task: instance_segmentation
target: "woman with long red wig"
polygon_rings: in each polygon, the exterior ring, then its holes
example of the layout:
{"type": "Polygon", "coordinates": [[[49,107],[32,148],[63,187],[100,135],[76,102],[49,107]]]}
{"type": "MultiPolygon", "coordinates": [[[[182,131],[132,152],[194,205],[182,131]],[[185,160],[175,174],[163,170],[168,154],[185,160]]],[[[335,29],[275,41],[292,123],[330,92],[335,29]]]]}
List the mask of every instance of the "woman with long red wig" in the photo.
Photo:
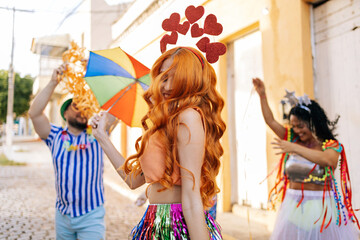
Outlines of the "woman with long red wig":
{"type": "Polygon", "coordinates": [[[134,189],[149,182],[147,193],[150,204],[138,225],[134,227],[130,235],[130,239],[222,239],[219,226],[206,210],[211,206],[214,195],[220,191],[215,179],[219,172],[220,161],[223,151],[220,140],[225,130],[225,124],[220,116],[225,102],[216,90],[216,75],[214,70],[199,51],[188,47],[178,47],[167,51],[158,58],[151,69],[152,83],[143,96],[149,107],[149,111],[142,120],[145,132],[136,142],[137,153],[125,160],[112,144],[105,130],[109,114],[101,114],[94,117],[92,122],[94,135],[118,172],[130,188],[134,189]]]}

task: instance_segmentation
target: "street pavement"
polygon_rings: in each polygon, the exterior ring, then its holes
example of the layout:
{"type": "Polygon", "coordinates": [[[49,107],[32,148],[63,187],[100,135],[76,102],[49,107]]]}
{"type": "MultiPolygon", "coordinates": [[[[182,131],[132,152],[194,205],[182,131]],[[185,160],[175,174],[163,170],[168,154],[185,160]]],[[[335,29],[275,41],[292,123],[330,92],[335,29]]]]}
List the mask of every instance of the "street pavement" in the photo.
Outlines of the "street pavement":
{"type": "MultiPolygon", "coordinates": [[[[26,163],[26,166],[0,166],[0,239],[13,240],[38,239],[40,240],[55,239],[54,219],[55,211],[55,199],[54,176],[50,153],[45,144],[40,141],[27,141],[15,142],[10,156],[13,160],[26,163]]],[[[106,203],[105,201],[106,240],[123,240],[128,239],[128,234],[141,218],[145,210],[145,206],[139,207],[134,204],[134,200],[145,189],[142,188],[132,191],[128,188],[118,176],[106,158],[104,178],[106,203]]],[[[242,239],[246,239],[263,240],[268,239],[270,234],[265,225],[253,222],[250,229],[247,219],[243,218],[231,213],[218,213],[218,221],[222,227],[222,231],[225,240],[242,239]]],[[[3,150],[0,145],[0,155],[3,150]]]]}

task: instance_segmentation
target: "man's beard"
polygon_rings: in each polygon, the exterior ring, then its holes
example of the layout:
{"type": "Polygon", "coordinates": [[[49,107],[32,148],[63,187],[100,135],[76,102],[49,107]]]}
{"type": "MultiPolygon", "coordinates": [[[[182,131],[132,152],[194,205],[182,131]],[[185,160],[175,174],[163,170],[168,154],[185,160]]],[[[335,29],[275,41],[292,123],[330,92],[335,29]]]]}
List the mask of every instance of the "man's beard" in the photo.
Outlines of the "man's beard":
{"type": "Polygon", "coordinates": [[[87,127],[87,122],[83,123],[79,122],[74,118],[72,119],[68,119],[68,124],[75,128],[79,130],[85,130],[87,127]]]}

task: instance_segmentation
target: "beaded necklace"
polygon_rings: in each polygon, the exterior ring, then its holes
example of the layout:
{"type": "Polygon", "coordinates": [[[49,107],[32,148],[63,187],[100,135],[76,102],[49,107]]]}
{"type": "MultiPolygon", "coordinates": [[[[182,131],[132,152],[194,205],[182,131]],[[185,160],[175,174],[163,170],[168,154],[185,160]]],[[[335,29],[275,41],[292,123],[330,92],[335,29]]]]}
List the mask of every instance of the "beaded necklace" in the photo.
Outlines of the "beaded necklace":
{"type": "Polygon", "coordinates": [[[73,150],[75,151],[79,149],[85,149],[91,146],[95,139],[93,135],[92,134],[92,129],[90,125],[88,125],[86,129],[86,133],[89,141],[85,144],[73,144],[71,141],[71,139],[67,131],[68,130],[63,130],[61,134],[61,138],[64,142],[63,146],[67,151],[71,151],[73,150]]]}

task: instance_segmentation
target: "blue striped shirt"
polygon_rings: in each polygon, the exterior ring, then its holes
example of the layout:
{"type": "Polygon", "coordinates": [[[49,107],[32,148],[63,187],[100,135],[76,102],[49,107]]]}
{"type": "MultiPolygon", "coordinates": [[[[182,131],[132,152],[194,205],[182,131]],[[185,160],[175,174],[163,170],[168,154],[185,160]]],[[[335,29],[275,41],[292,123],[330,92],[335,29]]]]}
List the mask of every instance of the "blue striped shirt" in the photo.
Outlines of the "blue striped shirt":
{"type": "Polygon", "coordinates": [[[72,135],[67,129],[51,124],[51,130],[49,136],[45,141],[46,145],[50,148],[52,156],[55,175],[55,184],[57,197],[56,200],[56,207],[63,215],[68,214],[72,217],[80,216],[89,212],[98,207],[104,203],[103,168],[103,151],[97,141],[89,137],[85,130],[77,136],[72,135]],[[73,145],[90,144],[86,149],[80,149],[69,151],[64,147],[64,142],[61,137],[63,131],[67,131],[70,141],[73,145]]]}

